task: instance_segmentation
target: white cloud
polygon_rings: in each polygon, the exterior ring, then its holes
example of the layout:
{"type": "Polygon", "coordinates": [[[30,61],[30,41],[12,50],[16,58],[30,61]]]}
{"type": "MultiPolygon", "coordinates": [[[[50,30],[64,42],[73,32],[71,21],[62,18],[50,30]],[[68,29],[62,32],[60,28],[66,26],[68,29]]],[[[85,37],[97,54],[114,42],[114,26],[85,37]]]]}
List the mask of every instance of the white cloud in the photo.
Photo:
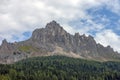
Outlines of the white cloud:
{"type": "Polygon", "coordinates": [[[108,3],[106,3],[108,9],[112,9],[110,10],[117,14],[120,15],[119,12],[120,14],[120,1],[118,0],[110,1],[112,0],[108,1],[108,3]]]}
{"type": "MultiPolygon", "coordinates": [[[[52,21],[50,20],[55,20],[62,24],[65,29],[69,32],[72,33],[79,32],[82,34],[84,33],[89,34],[88,31],[99,31],[105,28],[105,24],[99,24],[92,20],[92,18],[95,16],[90,16],[89,13],[86,12],[86,10],[91,9],[98,9],[101,7],[105,6],[109,9],[115,13],[119,15],[120,9],[119,0],[63,0],[65,1],[59,0],[0,0],[0,41],[4,39],[5,38],[9,41],[15,41],[14,37],[16,36],[17,38],[19,35],[19,39],[17,40],[23,40],[26,38],[23,34],[23,33],[28,31],[32,32],[35,28],[39,28],[44,27],[46,23],[52,21]],[[75,20],[79,20],[80,19],[85,19],[87,20],[87,24],[79,23],[81,25],[77,27],[77,30],[75,26],[71,27],[69,24],[70,22],[75,20]],[[112,4],[113,3],[115,4],[112,4]]],[[[101,18],[102,21],[102,19],[106,20],[105,18],[101,18]]],[[[104,41],[106,41],[105,38],[104,41]]]]}
{"type": "Polygon", "coordinates": [[[104,30],[99,33],[96,33],[95,40],[99,43],[100,43],[105,46],[108,46],[109,45],[113,47],[115,51],[119,51],[120,53],[120,36],[119,36],[116,34],[111,30],[104,30]]]}

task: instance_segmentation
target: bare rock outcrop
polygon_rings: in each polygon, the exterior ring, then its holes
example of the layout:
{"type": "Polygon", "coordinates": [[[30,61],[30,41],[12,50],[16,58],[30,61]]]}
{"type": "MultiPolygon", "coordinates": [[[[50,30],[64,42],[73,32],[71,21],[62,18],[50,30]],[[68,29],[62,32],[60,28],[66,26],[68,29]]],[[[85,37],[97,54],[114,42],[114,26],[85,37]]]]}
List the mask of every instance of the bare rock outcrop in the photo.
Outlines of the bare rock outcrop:
{"type": "Polygon", "coordinates": [[[0,47],[0,61],[5,60],[10,62],[14,62],[28,57],[38,56],[42,56],[59,55],[64,55],[72,57],[79,56],[77,57],[86,59],[101,60],[119,60],[120,58],[120,54],[119,54],[113,50],[114,49],[109,46],[105,47],[100,44],[96,43],[96,42],[92,36],[86,36],[85,34],[81,35],[78,33],[76,33],[73,35],[70,34],[61,27],[56,21],[51,21],[53,22],[48,23],[45,28],[37,29],[33,31],[31,38],[25,41],[20,42],[16,43],[9,43],[5,40],[3,40],[2,45],[0,47]]]}

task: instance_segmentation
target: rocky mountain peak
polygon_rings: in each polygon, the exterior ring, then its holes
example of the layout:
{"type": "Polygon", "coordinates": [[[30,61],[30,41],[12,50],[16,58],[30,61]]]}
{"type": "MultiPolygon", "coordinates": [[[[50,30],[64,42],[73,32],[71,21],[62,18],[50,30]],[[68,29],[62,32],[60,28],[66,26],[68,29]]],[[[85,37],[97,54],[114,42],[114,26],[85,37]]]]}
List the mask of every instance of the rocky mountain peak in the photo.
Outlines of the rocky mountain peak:
{"type": "Polygon", "coordinates": [[[7,46],[9,44],[5,38],[2,42],[2,45],[0,46],[7,46]]]}
{"type": "Polygon", "coordinates": [[[79,33],[75,33],[75,35],[73,36],[79,37],[81,35],[79,33]]]}
{"type": "Polygon", "coordinates": [[[46,28],[47,28],[51,29],[52,27],[52,29],[57,28],[59,28],[61,26],[54,20],[49,23],[47,23],[46,28]]]}
{"type": "MultiPolygon", "coordinates": [[[[6,39],[3,40],[0,49],[0,57],[4,57],[2,55],[8,56],[11,60],[10,52],[11,54],[12,55],[18,53],[19,53],[19,55],[18,57],[21,59],[25,57],[25,55],[32,57],[37,56],[54,55],[64,55],[74,57],[79,57],[87,59],[100,60],[111,60],[120,58],[120,55],[113,50],[110,46],[106,47],[102,46],[101,44],[97,44],[93,37],[89,35],[89,36],[84,35],[86,34],[80,35],[79,33],[75,33],[75,35],[72,35],[65,31],[63,27],[60,26],[57,22],[53,20],[49,24],[48,22],[45,28],[43,28],[37,29],[33,31],[31,38],[27,40],[22,42],[18,42],[17,44],[9,43],[8,43],[6,39]]],[[[16,58],[17,55],[15,55],[16,58]]],[[[6,61],[6,58],[5,59],[6,61]]]]}
{"type": "Polygon", "coordinates": [[[68,33],[63,29],[64,28],[59,25],[60,24],[53,20],[53,21],[51,21],[50,23],[47,23],[47,24],[45,28],[37,29],[33,31],[33,34],[32,34],[32,39],[36,40],[37,39],[37,40],[42,40],[42,42],[45,42],[47,40],[48,41],[48,40],[54,40],[56,37],[58,38],[58,37],[65,36],[68,33]],[[43,41],[43,40],[45,40],[43,41]]]}
{"type": "Polygon", "coordinates": [[[6,39],[5,39],[1,42],[4,44],[8,43],[6,39]]]}

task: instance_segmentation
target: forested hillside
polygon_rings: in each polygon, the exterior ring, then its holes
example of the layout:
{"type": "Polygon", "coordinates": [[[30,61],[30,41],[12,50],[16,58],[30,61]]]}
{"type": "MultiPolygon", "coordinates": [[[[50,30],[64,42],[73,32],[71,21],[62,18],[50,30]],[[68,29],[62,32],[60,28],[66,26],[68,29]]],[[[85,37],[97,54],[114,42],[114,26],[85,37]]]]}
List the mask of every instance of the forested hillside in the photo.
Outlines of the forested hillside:
{"type": "Polygon", "coordinates": [[[105,62],[89,61],[75,58],[71,58],[62,56],[51,56],[47,57],[40,57],[32,58],[20,61],[14,64],[5,65],[1,64],[0,67],[0,80],[120,80],[120,62],[105,62]]]}

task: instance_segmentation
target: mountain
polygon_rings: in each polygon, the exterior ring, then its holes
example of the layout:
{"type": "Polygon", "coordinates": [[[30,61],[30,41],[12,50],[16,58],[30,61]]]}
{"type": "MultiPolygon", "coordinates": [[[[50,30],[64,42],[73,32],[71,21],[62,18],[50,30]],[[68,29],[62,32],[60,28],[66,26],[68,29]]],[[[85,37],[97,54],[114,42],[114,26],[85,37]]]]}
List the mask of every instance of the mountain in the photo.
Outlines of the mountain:
{"type": "Polygon", "coordinates": [[[33,31],[31,38],[25,41],[12,43],[9,43],[5,40],[3,40],[2,44],[0,47],[0,63],[12,63],[20,60],[23,59],[30,57],[43,56],[61,55],[62,55],[70,57],[86,59],[94,60],[105,61],[116,60],[120,60],[120,55],[119,53],[114,51],[110,46],[105,47],[98,43],[96,43],[96,42],[92,36],[81,35],[78,33],[76,33],[73,35],[64,30],[56,21],[53,21],[49,23],[48,22],[45,28],[37,29],[33,31]]]}

